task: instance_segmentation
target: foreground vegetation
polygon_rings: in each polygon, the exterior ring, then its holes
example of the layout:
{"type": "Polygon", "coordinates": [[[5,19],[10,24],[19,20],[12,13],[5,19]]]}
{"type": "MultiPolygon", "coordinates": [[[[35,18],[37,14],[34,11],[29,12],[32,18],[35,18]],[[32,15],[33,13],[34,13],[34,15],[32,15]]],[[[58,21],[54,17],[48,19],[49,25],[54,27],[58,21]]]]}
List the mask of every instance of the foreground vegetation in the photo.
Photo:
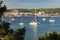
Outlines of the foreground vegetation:
{"type": "Polygon", "coordinates": [[[38,39],[40,40],[60,40],[60,34],[59,34],[55,32],[47,32],[49,33],[45,34],[38,39]]]}
{"type": "Polygon", "coordinates": [[[8,22],[2,21],[2,16],[5,11],[6,13],[7,7],[4,5],[2,8],[1,5],[3,2],[4,1],[0,1],[0,40],[24,40],[25,32],[26,29],[25,28],[19,29],[15,31],[12,29],[10,29],[10,23],[8,22]]]}
{"type": "Polygon", "coordinates": [[[10,23],[4,22],[3,21],[0,25],[0,39],[3,38],[3,40],[24,40],[25,34],[25,30],[27,29],[23,28],[19,29],[15,31],[12,29],[10,29],[10,25],[9,27],[10,23]]]}

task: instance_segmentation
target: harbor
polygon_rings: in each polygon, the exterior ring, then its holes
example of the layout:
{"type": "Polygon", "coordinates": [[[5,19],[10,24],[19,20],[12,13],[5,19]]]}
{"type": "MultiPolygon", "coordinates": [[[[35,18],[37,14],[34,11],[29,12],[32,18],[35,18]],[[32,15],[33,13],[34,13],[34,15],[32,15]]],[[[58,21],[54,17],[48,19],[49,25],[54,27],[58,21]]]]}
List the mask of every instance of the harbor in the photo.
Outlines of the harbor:
{"type": "Polygon", "coordinates": [[[59,7],[60,1],[58,0],[0,0],[0,40],[60,40],[60,5],[59,7]]]}
{"type": "Polygon", "coordinates": [[[33,33],[34,31],[32,31],[36,27],[37,29],[36,31],[37,31],[37,36],[38,38],[43,35],[45,33],[50,31],[53,32],[54,30],[55,32],[60,32],[59,30],[60,30],[60,23],[59,20],[60,20],[60,17],[54,17],[55,22],[52,23],[52,22],[49,22],[50,19],[51,19],[51,17],[45,17],[46,20],[44,21],[42,20],[43,17],[37,17],[37,22],[39,22],[40,24],[36,26],[34,25],[33,27],[32,25],[29,24],[31,21],[34,20],[34,17],[23,17],[23,23],[24,23],[24,25],[19,25],[19,23],[21,23],[21,17],[15,17],[14,19],[16,20],[10,20],[11,18],[8,17],[3,17],[6,22],[9,22],[10,21],[11,22],[11,25],[10,25],[11,27],[9,27],[15,30],[19,29],[20,28],[26,27],[27,30],[26,30],[26,35],[25,36],[26,37],[25,40],[29,39],[28,40],[33,40],[33,38],[31,37],[30,36],[34,36],[33,34],[35,33],[33,33]],[[28,34],[29,36],[27,36],[28,34]],[[42,31],[41,31],[42,30],[42,31]],[[30,35],[29,34],[30,34],[30,35]],[[29,38],[30,38],[30,39],[29,38]]]}

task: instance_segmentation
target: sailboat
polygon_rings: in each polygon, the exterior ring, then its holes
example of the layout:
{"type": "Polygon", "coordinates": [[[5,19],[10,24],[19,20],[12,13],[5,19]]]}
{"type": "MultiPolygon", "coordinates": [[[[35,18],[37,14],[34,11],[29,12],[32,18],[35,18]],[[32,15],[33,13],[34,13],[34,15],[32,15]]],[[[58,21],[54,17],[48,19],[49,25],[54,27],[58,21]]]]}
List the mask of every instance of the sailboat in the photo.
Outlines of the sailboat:
{"type": "Polygon", "coordinates": [[[14,18],[9,19],[13,21],[16,19],[14,18]]]}
{"type": "Polygon", "coordinates": [[[35,21],[30,22],[29,24],[33,26],[36,26],[41,23],[37,22],[36,17],[36,9],[35,11],[35,21]]]}
{"type": "Polygon", "coordinates": [[[19,25],[24,25],[23,20],[21,15],[21,23],[20,21],[19,25]]]}
{"type": "Polygon", "coordinates": [[[43,18],[41,19],[44,21],[47,19],[43,18]]]}
{"type": "Polygon", "coordinates": [[[55,21],[53,18],[53,15],[52,18],[52,19],[49,20],[49,22],[54,23],[55,21]]]}
{"type": "Polygon", "coordinates": [[[17,17],[20,17],[20,13],[18,13],[17,17]]]}
{"type": "Polygon", "coordinates": [[[54,23],[55,21],[53,18],[53,13],[52,11],[52,16],[50,17],[52,17],[49,21],[49,22],[54,23]]]}
{"type": "Polygon", "coordinates": [[[45,21],[46,19],[43,11],[43,16],[42,20],[45,21]]]}

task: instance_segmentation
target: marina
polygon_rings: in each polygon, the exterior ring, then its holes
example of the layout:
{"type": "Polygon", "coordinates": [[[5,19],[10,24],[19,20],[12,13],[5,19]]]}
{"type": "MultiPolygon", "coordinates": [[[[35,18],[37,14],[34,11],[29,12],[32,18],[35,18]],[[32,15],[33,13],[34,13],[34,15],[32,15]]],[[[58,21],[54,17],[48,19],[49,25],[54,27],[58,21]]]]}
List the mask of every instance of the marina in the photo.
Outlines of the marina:
{"type": "Polygon", "coordinates": [[[37,33],[36,34],[37,37],[39,37],[44,34],[45,32],[49,32],[50,30],[51,32],[55,31],[55,32],[60,32],[59,30],[60,30],[60,22],[59,21],[60,21],[60,17],[54,17],[55,22],[54,23],[49,22],[49,20],[51,19],[51,17],[45,17],[46,19],[45,21],[42,20],[43,17],[36,17],[38,23],[39,22],[40,24],[38,25],[33,22],[33,24],[34,26],[33,26],[29,24],[32,20],[35,20],[35,16],[34,17],[23,17],[23,23],[21,23],[21,25],[18,24],[21,22],[21,17],[14,17],[16,19],[14,21],[10,20],[11,18],[8,17],[3,17],[4,20],[7,22],[11,21],[11,25],[10,25],[11,27],[9,27],[15,30],[19,29],[20,28],[26,27],[27,30],[26,29],[25,40],[27,40],[28,39],[28,40],[33,40],[34,39],[35,40],[34,38],[30,37],[35,35],[33,35],[34,33],[33,33],[34,31],[33,30],[36,30],[37,33]],[[28,38],[27,35],[29,35],[28,38]],[[21,25],[23,25],[22,27],[21,25]],[[41,31],[41,30],[43,30],[41,31]],[[37,26],[36,26],[37,25],[37,26]],[[29,35],[30,34],[30,35],[29,35]],[[30,39],[29,39],[30,38],[30,39]]]}
{"type": "Polygon", "coordinates": [[[59,0],[4,0],[0,0],[0,40],[60,40],[60,8],[59,4],[60,4],[59,0]],[[4,1],[4,3],[2,2],[4,1]]]}

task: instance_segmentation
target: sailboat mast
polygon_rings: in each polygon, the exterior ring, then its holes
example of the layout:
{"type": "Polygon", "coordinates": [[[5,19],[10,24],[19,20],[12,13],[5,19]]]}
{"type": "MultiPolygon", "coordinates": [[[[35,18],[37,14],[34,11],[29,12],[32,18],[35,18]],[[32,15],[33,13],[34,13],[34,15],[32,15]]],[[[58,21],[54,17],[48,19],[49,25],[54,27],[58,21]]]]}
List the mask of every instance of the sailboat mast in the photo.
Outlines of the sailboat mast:
{"type": "Polygon", "coordinates": [[[21,21],[23,24],[23,14],[21,17],[21,21]]]}
{"type": "Polygon", "coordinates": [[[52,12],[52,20],[53,18],[53,10],[52,12]]]}
{"type": "Polygon", "coordinates": [[[35,23],[37,21],[36,18],[36,8],[35,11],[35,23]]]}

